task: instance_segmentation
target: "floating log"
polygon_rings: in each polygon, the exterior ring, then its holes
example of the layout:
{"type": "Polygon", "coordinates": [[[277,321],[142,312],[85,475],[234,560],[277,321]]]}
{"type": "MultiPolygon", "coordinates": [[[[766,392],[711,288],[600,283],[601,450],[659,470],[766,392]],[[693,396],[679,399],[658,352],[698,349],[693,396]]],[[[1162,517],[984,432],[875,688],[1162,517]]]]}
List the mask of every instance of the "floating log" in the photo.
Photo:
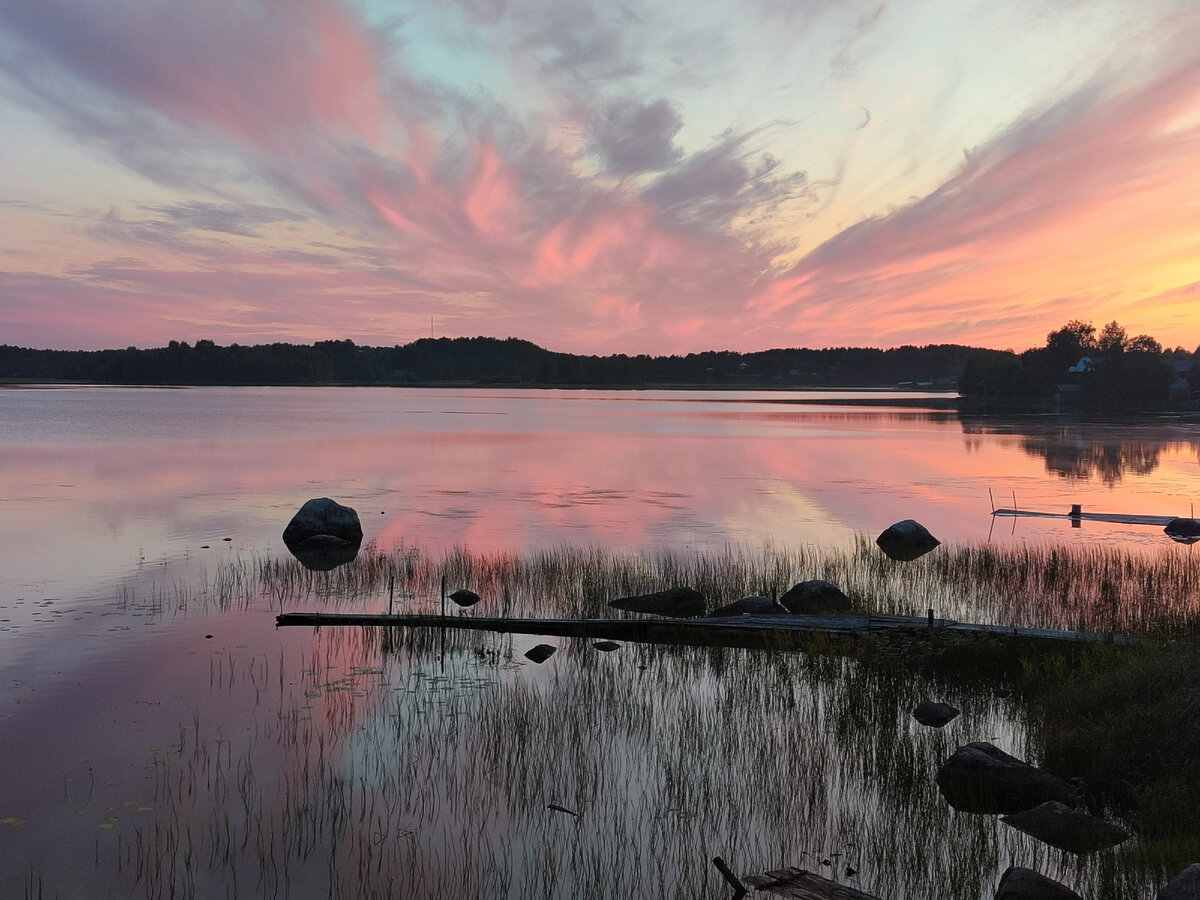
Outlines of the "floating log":
{"type": "Polygon", "coordinates": [[[795,867],[789,867],[757,875],[747,876],[743,879],[744,883],[760,892],[795,900],[881,900],[881,898],[825,878],[814,873],[795,867]]]}
{"type": "Polygon", "coordinates": [[[658,619],[549,619],[502,617],[328,613],[296,613],[278,614],[277,626],[372,626],[442,628],[653,643],[694,644],[751,647],[783,647],[819,634],[852,637],[911,632],[926,635],[937,632],[955,635],[992,637],[1067,643],[1105,642],[1131,645],[1141,643],[1141,639],[1113,634],[967,623],[944,619],[877,614],[861,615],[833,614],[824,615],[770,614],[684,620],[658,619]]]}

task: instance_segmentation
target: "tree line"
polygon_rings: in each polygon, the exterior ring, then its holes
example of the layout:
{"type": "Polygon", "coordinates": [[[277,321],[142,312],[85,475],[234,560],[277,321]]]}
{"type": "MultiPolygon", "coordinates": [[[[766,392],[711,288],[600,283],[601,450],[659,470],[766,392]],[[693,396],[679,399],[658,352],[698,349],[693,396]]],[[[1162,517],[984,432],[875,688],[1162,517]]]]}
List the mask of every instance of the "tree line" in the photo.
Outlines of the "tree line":
{"type": "Polygon", "coordinates": [[[88,351],[44,350],[0,345],[0,379],[124,384],[241,385],[377,384],[382,385],[495,385],[589,387],[855,387],[895,385],[949,389],[957,386],[966,409],[1129,411],[1193,406],[1200,387],[1200,351],[1168,350],[1148,334],[1130,337],[1115,320],[1098,329],[1089,322],[1074,320],[1047,335],[1046,345],[1018,353],[947,344],[891,348],[775,349],[750,353],[720,351],[664,356],[618,354],[594,356],[554,352],[519,338],[427,338],[388,347],[360,346],[349,340],[320,341],[313,344],[218,345],[211,340],[175,341],[159,348],[88,351]]]}
{"type": "Polygon", "coordinates": [[[1097,412],[1132,412],[1173,407],[1185,408],[1194,407],[1200,387],[1200,347],[1193,353],[1180,347],[1167,351],[1155,338],[1144,334],[1132,336],[1115,320],[1098,330],[1092,323],[1074,319],[1062,327],[1049,333],[1044,346],[988,359],[970,356],[958,382],[965,407],[1097,412]]]}
{"type": "Polygon", "coordinates": [[[522,339],[473,338],[428,338],[389,347],[360,346],[349,340],[322,341],[311,344],[217,345],[212,340],[174,341],[160,348],[87,351],[40,350],[0,345],[0,378],[130,384],[273,385],[346,384],[438,384],[584,386],[687,386],[804,387],[892,385],[900,383],[951,388],[970,358],[994,359],[1004,354],[957,345],[906,346],[885,350],[869,348],[777,349],[751,353],[716,351],[671,356],[625,355],[591,356],[554,352],[522,339]]]}

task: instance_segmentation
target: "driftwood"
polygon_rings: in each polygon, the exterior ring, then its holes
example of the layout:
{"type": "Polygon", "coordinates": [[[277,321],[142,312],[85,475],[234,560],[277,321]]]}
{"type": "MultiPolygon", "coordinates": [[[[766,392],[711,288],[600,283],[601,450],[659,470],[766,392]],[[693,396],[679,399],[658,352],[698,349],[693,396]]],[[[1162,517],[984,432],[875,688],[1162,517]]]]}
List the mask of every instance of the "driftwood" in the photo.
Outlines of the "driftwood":
{"type": "Polygon", "coordinates": [[[796,867],[789,867],[757,875],[747,876],[742,879],[744,883],[760,892],[795,900],[882,900],[875,896],[796,867]]]}
{"type": "Polygon", "coordinates": [[[820,634],[850,637],[907,633],[915,635],[941,634],[967,637],[991,637],[1057,643],[1107,642],[1127,645],[1141,643],[1137,638],[1109,634],[965,623],[942,619],[888,615],[818,615],[778,614],[680,620],[657,618],[593,619],[551,619],[500,617],[321,613],[285,613],[277,616],[278,626],[375,626],[448,628],[524,634],[588,638],[647,643],[688,644],[714,646],[767,647],[799,646],[807,639],[820,634]]]}

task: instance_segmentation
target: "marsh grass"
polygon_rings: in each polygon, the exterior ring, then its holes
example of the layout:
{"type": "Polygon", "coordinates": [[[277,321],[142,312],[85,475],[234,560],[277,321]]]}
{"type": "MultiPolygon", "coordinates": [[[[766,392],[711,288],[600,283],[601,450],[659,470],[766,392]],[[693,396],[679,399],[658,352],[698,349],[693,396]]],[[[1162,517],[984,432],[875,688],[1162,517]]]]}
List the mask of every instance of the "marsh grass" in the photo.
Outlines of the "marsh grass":
{"type": "MultiPolygon", "coordinates": [[[[916,728],[907,711],[934,684],[871,670],[852,660],[720,649],[625,647],[616,654],[599,654],[585,641],[566,641],[552,662],[540,668],[521,661],[512,637],[448,634],[446,648],[431,631],[406,632],[385,650],[379,629],[323,630],[316,635],[293,694],[282,696],[278,714],[259,717],[251,734],[233,741],[220,724],[194,719],[181,725],[176,743],[153,756],[153,821],[116,830],[100,854],[133,893],[155,898],[212,896],[524,898],[724,897],[728,892],[708,860],[721,854],[743,873],[797,863],[845,880],[846,863],[860,871],[850,883],[896,898],[928,898],[950,883],[958,897],[990,896],[997,867],[1016,857],[1056,865],[1029,840],[989,819],[959,817],[941,803],[929,775],[964,735],[982,733],[1024,743],[1003,701],[981,692],[943,687],[965,715],[944,732],[916,728]],[[577,811],[577,818],[552,811],[551,802],[577,811]]],[[[275,679],[259,659],[252,679],[234,659],[213,675],[221,692],[275,679]]]]}
{"type": "Polygon", "coordinates": [[[816,578],[831,581],[848,594],[860,611],[922,616],[931,608],[937,617],[965,621],[1158,637],[1200,637],[1200,556],[1187,546],[1169,545],[1153,554],[1092,546],[1066,547],[972,545],[943,547],[913,563],[896,563],[883,556],[869,539],[861,537],[845,548],[729,547],[714,553],[668,551],[622,554],[601,550],[563,547],[524,554],[474,553],[460,547],[438,557],[409,546],[386,552],[369,544],[357,560],[330,573],[311,572],[289,559],[260,559],[251,571],[217,577],[244,590],[252,586],[272,597],[281,609],[301,602],[379,611],[392,578],[408,612],[435,612],[443,576],[449,590],[468,586],[485,597],[476,614],[505,616],[590,617],[621,615],[606,605],[615,598],[683,585],[699,590],[713,608],[753,593],[777,597],[796,582],[816,578]]]}
{"type": "MultiPolygon", "coordinates": [[[[708,860],[720,854],[741,874],[795,864],[844,879],[847,863],[860,872],[850,883],[895,900],[991,897],[998,876],[1010,862],[1037,868],[1097,900],[1150,895],[1192,843],[1188,833],[1164,829],[1151,840],[1083,859],[1054,851],[990,818],[956,813],[939,798],[932,777],[958,744],[987,739],[1024,758],[1068,763],[1069,731],[1046,730],[1056,683],[1086,694],[1089,678],[1106,666],[1100,656],[1026,663],[1026,691],[998,697],[989,678],[964,678],[962,663],[921,672],[892,663],[888,653],[788,652],[626,644],[618,653],[598,654],[587,641],[564,640],[547,665],[532,666],[521,655],[536,639],[455,630],[330,628],[303,635],[301,658],[213,657],[211,692],[254,711],[245,733],[218,719],[184,721],[171,747],[153,753],[146,818],[105,831],[97,841],[97,870],[126,893],[150,897],[726,897],[727,890],[708,860]],[[964,714],[941,731],[916,727],[909,710],[925,696],[952,702],[964,714]],[[576,818],[550,809],[551,802],[579,812],[576,818]]],[[[843,549],[728,548],[716,553],[619,553],[565,547],[519,555],[367,546],[355,562],[328,573],[310,572],[289,558],[234,559],[195,585],[130,593],[130,608],[270,612],[292,607],[384,612],[394,583],[396,612],[437,612],[442,585],[475,589],[485,600],[465,614],[564,617],[618,615],[606,605],[617,597],[686,584],[704,592],[713,607],[751,593],[777,596],[796,581],[819,577],[841,585],[860,609],[1026,625],[1180,637],[1196,634],[1197,566],[1188,548],[1169,548],[1154,557],[1088,549],[945,547],[913,564],[893,564],[862,538],[843,549]]],[[[1168,781],[1134,799],[1184,814],[1168,781]]],[[[1098,792],[1105,810],[1128,812],[1098,792]]]]}

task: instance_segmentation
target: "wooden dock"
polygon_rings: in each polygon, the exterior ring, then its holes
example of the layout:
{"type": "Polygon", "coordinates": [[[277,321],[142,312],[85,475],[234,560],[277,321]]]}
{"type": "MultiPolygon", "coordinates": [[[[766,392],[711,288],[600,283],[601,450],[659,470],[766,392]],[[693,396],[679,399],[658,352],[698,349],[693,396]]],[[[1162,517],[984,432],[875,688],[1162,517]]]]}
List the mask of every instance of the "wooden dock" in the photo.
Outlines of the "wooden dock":
{"type": "Polygon", "coordinates": [[[991,514],[996,517],[1021,518],[1045,518],[1069,520],[1075,523],[1086,521],[1120,524],[1156,526],[1165,526],[1177,517],[1110,513],[1083,512],[1079,507],[1073,507],[1071,511],[1066,513],[1057,513],[1009,508],[995,508],[991,514]]]}
{"type": "Polygon", "coordinates": [[[378,626],[416,628],[441,628],[652,643],[694,644],[751,647],[773,647],[801,643],[804,639],[820,635],[855,637],[892,634],[986,636],[1042,642],[1075,643],[1103,642],[1130,645],[1143,642],[1129,636],[1090,632],[1015,627],[962,622],[946,619],[875,614],[865,615],[823,615],[771,614],[687,619],[631,618],[553,619],[458,615],[411,615],[297,612],[277,615],[277,626],[378,626]]]}

